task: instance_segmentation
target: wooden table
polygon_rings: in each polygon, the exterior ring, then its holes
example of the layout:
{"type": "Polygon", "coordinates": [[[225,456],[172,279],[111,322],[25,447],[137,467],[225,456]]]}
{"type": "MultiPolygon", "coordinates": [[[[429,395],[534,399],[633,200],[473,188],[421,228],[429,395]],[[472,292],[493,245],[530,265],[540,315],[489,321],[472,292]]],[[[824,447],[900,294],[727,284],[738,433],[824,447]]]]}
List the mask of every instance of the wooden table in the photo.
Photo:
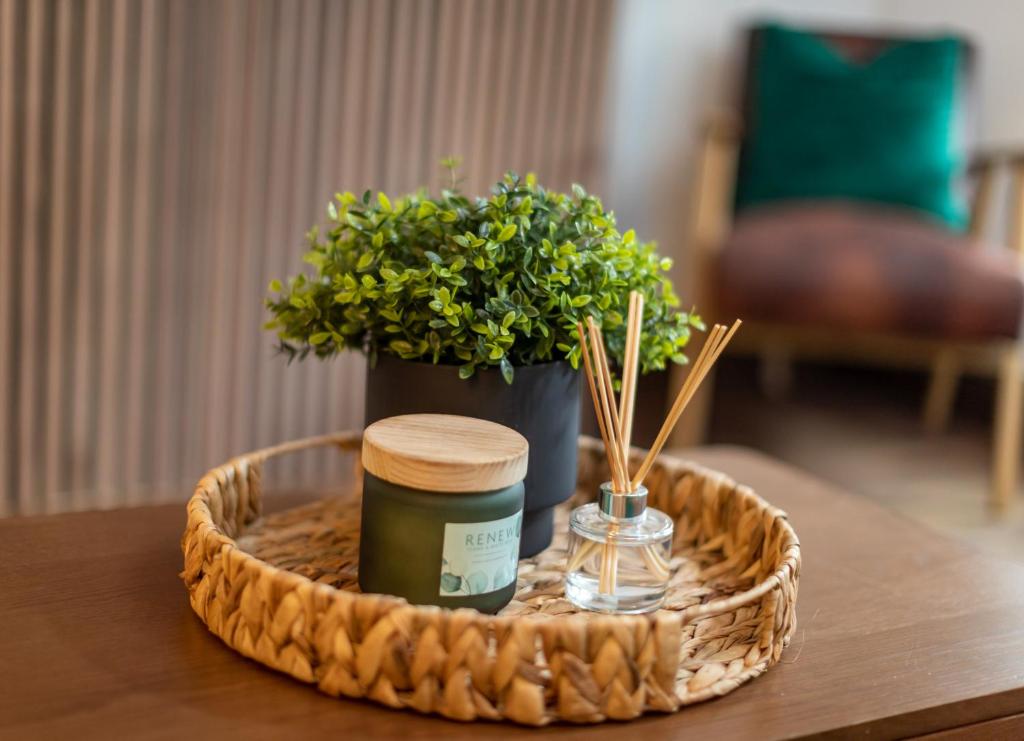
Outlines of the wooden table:
{"type": "Polygon", "coordinates": [[[595,727],[557,726],[533,731],[505,724],[464,724],[323,696],[312,688],[233,654],[192,613],[177,574],[181,566],[179,539],[185,522],[183,505],[0,521],[0,738],[182,738],[192,741],[208,738],[503,737],[528,733],[535,736],[723,739],[822,736],[886,738],[940,732],[974,738],[1024,738],[1024,565],[990,559],[872,504],[755,453],[735,448],[710,448],[693,452],[692,457],[755,487],[763,496],[787,510],[803,543],[804,561],[796,634],[780,665],[724,698],[668,716],[648,716],[629,725],[611,724],[595,727]]]}

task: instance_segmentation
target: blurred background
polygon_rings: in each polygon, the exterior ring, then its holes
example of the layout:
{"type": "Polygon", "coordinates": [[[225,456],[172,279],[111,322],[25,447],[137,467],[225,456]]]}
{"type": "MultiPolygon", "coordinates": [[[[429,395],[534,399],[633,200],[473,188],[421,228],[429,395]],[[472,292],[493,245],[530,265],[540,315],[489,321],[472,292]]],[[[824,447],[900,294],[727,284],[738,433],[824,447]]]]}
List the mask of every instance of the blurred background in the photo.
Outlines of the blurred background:
{"type": "MultiPolygon", "coordinates": [[[[482,192],[507,169],[535,172],[551,188],[581,182],[615,210],[619,221],[675,258],[677,288],[707,319],[751,319],[750,341],[722,364],[714,390],[684,443],[713,442],[753,446],[994,551],[1024,559],[1024,519],[1015,506],[1020,446],[1019,324],[1024,298],[1018,259],[1022,230],[1019,150],[1024,150],[1024,50],[1018,39],[1024,8],[1011,0],[722,0],[243,0],[0,0],[0,516],[183,500],[202,472],[233,454],[288,439],[362,424],[363,357],[287,365],[262,327],[267,281],[297,272],[306,229],[323,220],[327,202],[337,190],[398,192],[440,183],[439,159],[461,154],[465,191],[482,192]],[[868,65],[902,43],[952,38],[958,42],[954,142],[939,145],[957,180],[951,186],[972,217],[962,224],[890,210],[795,216],[732,209],[734,183],[750,175],[751,150],[772,157],[771,136],[752,143],[766,101],[756,33],[767,22],[810,31],[852,65],[868,65]],[[851,316],[844,305],[875,306],[880,298],[848,276],[888,289],[900,311],[851,316]],[[835,247],[839,268],[801,269],[809,240],[835,247]],[[896,267],[845,261],[866,243],[892,246],[896,267]],[[807,286],[731,273],[741,263],[808,278],[807,286]],[[799,313],[770,299],[786,293],[805,297],[799,313]],[[850,290],[848,304],[812,303],[850,290]],[[723,286],[760,302],[730,299],[723,286]]],[[[281,474],[296,485],[320,483],[337,463],[301,462],[281,474]]],[[[669,379],[647,381],[644,404],[660,411],[669,379]]],[[[914,77],[889,54],[892,80],[914,77]]]]}

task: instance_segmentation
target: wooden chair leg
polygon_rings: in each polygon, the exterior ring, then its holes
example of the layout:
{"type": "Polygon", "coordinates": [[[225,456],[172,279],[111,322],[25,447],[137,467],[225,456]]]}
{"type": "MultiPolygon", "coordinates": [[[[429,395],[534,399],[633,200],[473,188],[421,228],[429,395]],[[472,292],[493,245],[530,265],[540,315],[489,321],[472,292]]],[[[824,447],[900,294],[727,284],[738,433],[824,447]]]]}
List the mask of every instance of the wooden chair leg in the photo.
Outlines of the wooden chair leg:
{"type": "Polygon", "coordinates": [[[1016,496],[1019,463],[1021,452],[1022,392],[1022,363],[1019,351],[1015,349],[1006,353],[1000,361],[997,385],[995,416],[992,503],[1000,509],[1008,507],[1016,496]]]}
{"type": "Polygon", "coordinates": [[[923,425],[927,433],[935,434],[947,431],[952,413],[960,372],[958,359],[953,349],[941,350],[933,363],[930,380],[923,409],[923,425]]]}

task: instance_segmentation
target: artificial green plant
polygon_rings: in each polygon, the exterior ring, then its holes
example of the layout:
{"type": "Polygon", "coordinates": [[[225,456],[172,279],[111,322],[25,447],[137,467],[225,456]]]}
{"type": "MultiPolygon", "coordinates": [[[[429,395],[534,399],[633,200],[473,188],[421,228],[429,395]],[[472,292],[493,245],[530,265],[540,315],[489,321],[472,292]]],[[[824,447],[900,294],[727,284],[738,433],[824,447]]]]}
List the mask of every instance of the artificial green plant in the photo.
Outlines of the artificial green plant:
{"type": "Polygon", "coordinates": [[[273,316],[266,326],[278,333],[281,350],[291,357],[328,357],[351,347],[368,353],[373,363],[378,353],[390,353],[406,360],[458,365],[460,377],[468,378],[481,368],[499,367],[507,383],[513,382],[515,367],[565,359],[577,368],[580,356],[575,324],[590,314],[602,326],[609,355],[621,359],[625,338],[625,308],[630,290],[640,291],[645,299],[640,359],[643,372],[665,368],[668,362],[685,362],[684,350],[693,329],[704,329],[698,315],[681,310],[667,273],[672,261],[657,254],[654,244],[638,241],[633,230],[619,233],[613,213],[605,211],[599,199],[575,185],[571,195],[544,189],[529,174],[524,180],[511,172],[495,185],[490,198],[469,198],[456,187],[453,166],[451,184],[434,197],[423,191],[393,199],[385,195],[339,193],[327,208],[330,221],[325,231],[315,227],[307,235],[309,249],[304,258],[313,271],[293,276],[286,284],[272,280],[267,304],[273,316]]]}

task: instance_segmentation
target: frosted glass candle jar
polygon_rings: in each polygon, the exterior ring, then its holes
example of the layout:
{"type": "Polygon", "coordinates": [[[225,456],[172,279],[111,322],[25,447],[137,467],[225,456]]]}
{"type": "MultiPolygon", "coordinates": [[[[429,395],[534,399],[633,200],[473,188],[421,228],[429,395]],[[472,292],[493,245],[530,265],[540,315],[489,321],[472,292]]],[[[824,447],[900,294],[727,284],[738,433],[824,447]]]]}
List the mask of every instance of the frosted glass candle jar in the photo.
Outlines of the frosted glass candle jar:
{"type": "Polygon", "coordinates": [[[421,414],[392,417],[371,424],[364,433],[362,452],[364,474],[359,573],[361,590],[400,596],[415,604],[432,604],[450,608],[469,607],[493,614],[507,604],[515,593],[528,449],[527,440],[511,429],[485,420],[449,415],[421,414]]]}

